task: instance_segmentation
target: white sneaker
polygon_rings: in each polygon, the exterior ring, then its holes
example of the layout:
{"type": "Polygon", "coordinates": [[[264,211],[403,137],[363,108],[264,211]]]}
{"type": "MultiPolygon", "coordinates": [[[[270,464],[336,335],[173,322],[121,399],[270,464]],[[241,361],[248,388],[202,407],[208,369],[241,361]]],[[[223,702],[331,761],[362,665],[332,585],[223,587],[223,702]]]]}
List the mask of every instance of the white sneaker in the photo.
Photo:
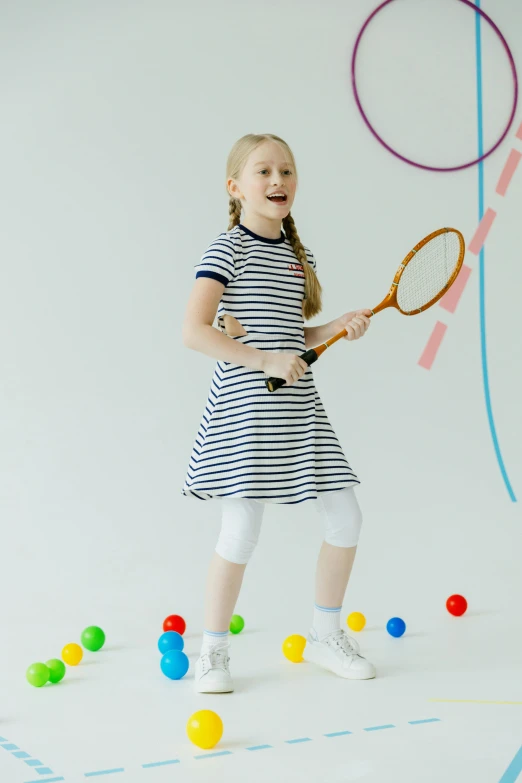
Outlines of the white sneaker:
{"type": "Polygon", "coordinates": [[[320,641],[314,629],[310,630],[303,655],[305,660],[316,664],[325,668],[344,678],[358,680],[374,678],[376,674],[375,666],[359,654],[359,646],[357,641],[351,637],[342,628],[330,633],[320,641]]]}
{"type": "Polygon", "coordinates": [[[233,683],[229,669],[228,645],[221,644],[212,646],[202,653],[196,662],[195,667],[195,679],[194,686],[196,691],[200,693],[228,693],[234,690],[233,683]]]}

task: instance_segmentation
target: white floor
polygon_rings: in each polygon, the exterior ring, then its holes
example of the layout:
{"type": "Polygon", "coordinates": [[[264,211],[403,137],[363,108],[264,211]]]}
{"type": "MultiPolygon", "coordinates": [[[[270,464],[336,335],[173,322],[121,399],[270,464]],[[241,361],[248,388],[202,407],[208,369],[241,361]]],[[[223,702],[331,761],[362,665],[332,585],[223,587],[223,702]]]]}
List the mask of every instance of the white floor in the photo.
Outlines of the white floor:
{"type": "MultiPolygon", "coordinates": [[[[231,666],[237,688],[233,694],[208,696],[193,693],[192,668],[183,680],[174,683],[161,675],[156,640],[149,628],[132,628],[116,618],[105,650],[87,654],[78,668],[69,669],[63,683],[35,690],[22,680],[27,660],[14,645],[1,670],[0,779],[3,783],[103,780],[151,783],[216,780],[239,781],[297,780],[364,781],[379,783],[439,782],[513,783],[522,769],[522,676],[520,639],[515,639],[509,617],[493,611],[472,611],[462,618],[444,617],[410,631],[401,639],[390,638],[384,628],[370,625],[357,636],[363,651],[377,665],[378,675],[374,681],[346,682],[309,664],[292,664],[282,657],[281,646],[285,633],[250,627],[232,640],[231,666]],[[184,725],[193,711],[205,708],[216,710],[224,721],[224,736],[214,751],[201,751],[188,741],[184,725]]],[[[36,616],[32,628],[44,650],[56,636],[57,627],[40,625],[36,616]]],[[[199,636],[186,632],[186,650],[193,664],[199,645],[199,636]]],[[[20,638],[29,624],[19,617],[20,638]]]]}

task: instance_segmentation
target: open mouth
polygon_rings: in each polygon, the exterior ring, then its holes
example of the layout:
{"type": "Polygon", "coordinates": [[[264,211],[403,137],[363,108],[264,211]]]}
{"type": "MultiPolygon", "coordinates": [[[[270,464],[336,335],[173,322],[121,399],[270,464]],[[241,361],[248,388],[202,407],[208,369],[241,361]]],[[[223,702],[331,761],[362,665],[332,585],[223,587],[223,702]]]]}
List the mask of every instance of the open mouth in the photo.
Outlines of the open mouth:
{"type": "Polygon", "coordinates": [[[272,202],[281,204],[286,203],[287,199],[287,195],[275,195],[273,196],[269,196],[266,198],[272,202]]]}

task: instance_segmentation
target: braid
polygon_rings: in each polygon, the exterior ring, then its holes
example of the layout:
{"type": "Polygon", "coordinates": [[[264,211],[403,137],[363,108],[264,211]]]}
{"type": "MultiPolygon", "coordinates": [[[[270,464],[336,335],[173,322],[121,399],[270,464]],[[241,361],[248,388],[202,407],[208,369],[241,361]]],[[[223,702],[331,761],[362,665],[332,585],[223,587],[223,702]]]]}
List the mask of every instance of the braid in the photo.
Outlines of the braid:
{"type": "Polygon", "coordinates": [[[240,223],[241,209],[241,201],[231,196],[229,200],[229,223],[227,231],[229,231],[233,228],[240,223]]]}
{"type": "MultiPolygon", "coordinates": [[[[280,137],[274,134],[246,134],[235,143],[228,156],[226,167],[226,185],[229,198],[229,219],[228,232],[240,223],[242,208],[241,201],[233,197],[228,189],[230,180],[238,180],[251,153],[262,143],[268,141],[274,142],[284,149],[295,171],[295,162],[293,154],[287,143],[280,137]]],[[[305,319],[310,319],[322,310],[322,288],[314,270],[308,261],[305,249],[298,235],[293,218],[290,213],[282,220],[283,228],[295,255],[303,267],[305,290],[303,305],[303,315],[305,319]]]]}
{"type": "MultiPolygon", "coordinates": [[[[303,314],[306,319],[310,319],[321,311],[322,307],[322,288],[314,270],[310,265],[304,248],[299,237],[293,218],[290,213],[282,221],[285,234],[289,241],[298,260],[302,265],[305,278],[305,296],[303,304],[303,314]]],[[[231,196],[229,200],[229,223],[227,231],[229,231],[240,223],[241,213],[241,201],[231,196]]]]}
{"type": "Polygon", "coordinates": [[[309,264],[305,249],[299,237],[293,218],[290,213],[282,221],[285,233],[291,244],[298,261],[302,264],[305,277],[305,298],[303,304],[303,312],[305,319],[310,319],[321,311],[322,307],[322,287],[313,268],[309,264]]]}

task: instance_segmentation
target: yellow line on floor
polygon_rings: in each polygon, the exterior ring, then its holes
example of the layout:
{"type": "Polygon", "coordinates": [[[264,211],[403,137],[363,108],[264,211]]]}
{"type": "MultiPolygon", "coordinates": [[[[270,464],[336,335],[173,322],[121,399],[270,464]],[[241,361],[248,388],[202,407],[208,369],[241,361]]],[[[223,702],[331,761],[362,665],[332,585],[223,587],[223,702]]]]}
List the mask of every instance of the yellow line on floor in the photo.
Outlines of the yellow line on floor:
{"type": "Polygon", "coordinates": [[[471,703],[492,704],[515,705],[522,705],[522,701],[500,701],[478,700],[473,700],[439,699],[428,699],[433,702],[456,703],[471,703]]]}

